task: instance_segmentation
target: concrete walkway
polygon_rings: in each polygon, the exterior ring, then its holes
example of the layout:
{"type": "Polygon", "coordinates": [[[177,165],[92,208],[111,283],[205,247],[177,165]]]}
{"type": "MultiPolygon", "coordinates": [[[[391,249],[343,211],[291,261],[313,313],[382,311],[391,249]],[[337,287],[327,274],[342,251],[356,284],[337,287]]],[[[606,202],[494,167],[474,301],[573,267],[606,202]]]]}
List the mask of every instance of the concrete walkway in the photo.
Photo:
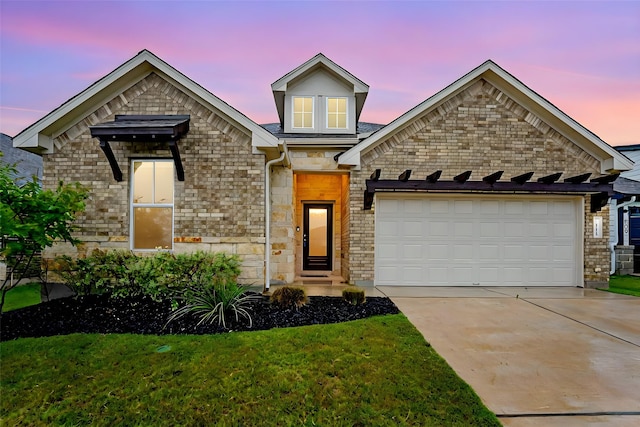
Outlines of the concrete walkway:
{"type": "Polygon", "coordinates": [[[390,297],[435,349],[466,382],[472,386],[489,409],[496,413],[505,426],[640,426],[640,299],[594,290],[575,288],[453,288],[377,287],[377,291],[390,297]]]}

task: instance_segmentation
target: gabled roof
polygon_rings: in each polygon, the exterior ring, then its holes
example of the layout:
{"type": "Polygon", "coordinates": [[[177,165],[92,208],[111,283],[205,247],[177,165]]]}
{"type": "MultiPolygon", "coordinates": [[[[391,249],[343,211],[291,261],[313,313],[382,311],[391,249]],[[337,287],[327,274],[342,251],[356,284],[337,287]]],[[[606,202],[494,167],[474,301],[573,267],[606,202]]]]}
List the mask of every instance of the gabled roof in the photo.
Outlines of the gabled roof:
{"type": "Polygon", "coordinates": [[[634,162],[634,168],[625,172],[621,173],[621,178],[625,178],[631,180],[633,180],[637,182],[640,181],[640,144],[635,144],[633,145],[623,146],[619,146],[615,147],[615,149],[633,162],[634,162]]]}
{"type": "Polygon", "coordinates": [[[323,69],[344,82],[347,86],[352,87],[356,98],[356,121],[358,121],[362,109],[369,90],[369,86],[349,72],[341,67],[321,53],[319,53],[312,58],[288,73],[276,81],[271,85],[279,117],[281,123],[284,123],[284,97],[289,85],[298,81],[313,73],[319,69],[323,69]]]}
{"type": "Polygon", "coordinates": [[[551,103],[524,84],[491,60],[488,60],[434,95],[396,119],[386,126],[343,154],[339,159],[339,165],[360,166],[361,154],[372,149],[425,113],[437,107],[446,99],[464,90],[482,78],[492,84],[533,113],[537,115],[550,126],[600,161],[602,173],[627,170],[633,168],[633,162],[563,112],[551,103]]]}
{"type": "Polygon", "coordinates": [[[243,114],[193,81],[148,50],[143,50],[135,56],[27,128],[14,137],[13,143],[15,147],[41,153],[49,153],[53,151],[53,139],[108,101],[116,94],[131,87],[146,77],[151,73],[155,73],[170,82],[195,99],[218,112],[226,119],[244,129],[251,135],[253,148],[275,148],[278,144],[277,139],[263,128],[243,114]]]}

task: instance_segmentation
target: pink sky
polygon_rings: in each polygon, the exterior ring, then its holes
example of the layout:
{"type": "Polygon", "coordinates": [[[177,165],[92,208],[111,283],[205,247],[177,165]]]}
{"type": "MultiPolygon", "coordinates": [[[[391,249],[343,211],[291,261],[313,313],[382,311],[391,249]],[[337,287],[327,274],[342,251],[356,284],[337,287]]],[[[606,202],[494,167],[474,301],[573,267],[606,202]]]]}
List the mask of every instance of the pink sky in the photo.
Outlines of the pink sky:
{"type": "Polygon", "coordinates": [[[148,49],[259,124],[278,121],[270,84],[320,51],[371,86],[361,120],[386,124],[490,58],[609,144],[613,146],[640,143],[640,2],[319,2],[121,1],[0,1],[0,132],[13,136],[144,49],[148,49]]]}

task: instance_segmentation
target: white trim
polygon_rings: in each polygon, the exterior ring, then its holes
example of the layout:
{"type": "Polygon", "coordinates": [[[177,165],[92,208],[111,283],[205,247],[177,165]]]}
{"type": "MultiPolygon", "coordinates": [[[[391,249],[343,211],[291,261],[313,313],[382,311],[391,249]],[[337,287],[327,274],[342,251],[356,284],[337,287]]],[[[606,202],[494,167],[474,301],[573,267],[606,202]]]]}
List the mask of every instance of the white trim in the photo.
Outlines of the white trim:
{"type": "Polygon", "coordinates": [[[117,93],[128,89],[153,72],[168,80],[189,95],[222,115],[221,116],[245,129],[251,138],[253,147],[277,148],[278,144],[277,138],[243,114],[147,50],[143,50],[135,56],[39,120],[22,131],[14,137],[13,144],[15,148],[22,148],[32,151],[51,153],[55,150],[51,141],[101,106],[117,93]]]}
{"type": "Polygon", "coordinates": [[[344,80],[354,86],[354,93],[367,93],[369,89],[368,85],[343,68],[338,65],[321,53],[320,53],[315,56],[286,74],[271,85],[272,91],[286,91],[288,83],[292,80],[321,64],[325,66],[344,80]]]}
{"type": "Polygon", "coordinates": [[[315,129],[315,111],[316,97],[309,95],[291,95],[291,129],[298,129],[311,130],[315,129]],[[295,116],[296,112],[295,107],[295,101],[297,98],[304,99],[311,99],[311,116],[312,120],[311,127],[304,126],[304,116],[308,112],[304,110],[300,113],[303,115],[302,119],[303,125],[302,127],[295,126],[295,116]]]}
{"type": "MultiPolygon", "coordinates": [[[[504,195],[476,193],[447,194],[441,193],[409,193],[387,192],[380,192],[375,194],[375,204],[379,205],[381,200],[388,200],[392,199],[401,200],[412,199],[449,200],[457,198],[466,199],[471,199],[477,201],[493,200],[506,201],[516,200],[529,201],[543,201],[547,200],[560,201],[569,201],[573,206],[575,217],[574,242],[574,254],[575,258],[573,267],[575,283],[570,286],[584,287],[584,251],[585,241],[584,237],[585,207],[584,198],[580,196],[562,195],[522,194],[504,195]]],[[[380,231],[380,215],[382,215],[380,209],[375,209],[374,228],[374,284],[378,284],[378,277],[379,273],[378,269],[379,243],[376,239],[380,231]]]]}
{"type": "Polygon", "coordinates": [[[171,159],[153,158],[137,158],[130,161],[130,177],[129,181],[130,185],[129,210],[129,226],[130,240],[129,245],[131,250],[143,252],[150,252],[157,251],[157,249],[141,248],[135,248],[134,243],[134,209],[147,207],[160,208],[171,208],[172,212],[171,225],[171,246],[168,248],[163,248],[163,250],[173,250],[174,246],[175,228],[175,168],[171,159]],[[134,164],[137,162],[147,162],[153,164],[153,173],[152,200],[155,200],[155,163],[170,163],[172,167],[172,178],[173,187],[171,203],[134,203],[134,164]]]}
{"type": "MultiPolygon", "coordinates": [[[[326,129],[333,130],[349,130],[349,97],[343,96],[324,96],[325,102],[325,123],[326,129]],[[329,99],[345,99],[345,109],[344,113],[345,121],[345,127],[331,127],[329,123],[329,99]]],[[[338,110],[335,114],[342,114],[338,110]]]]}
{"type": "Polygon", "coordinates": [[[525,109],[534,107],[534,114],[545,114],[547,119],[553,119],[559,126],[551,126],[559,132],[567,132],[566,137],[601,161],[601,173],[606,173],[611,170],[628,170],[634,168],[632,162],[594,134],[571,118],[555,106],[532,90],[492,61],[488,60],[484,63],[434,95],[396,119],[388,125],[343,154],[339,159],[339,164],[359,167],[361,154],[369,150],[393,134],[430,109],[434,108],[443,101],[481,78],[495,84],[509,96],[516,94],[524,96],[533,105],[525,105],[525,109]]]}

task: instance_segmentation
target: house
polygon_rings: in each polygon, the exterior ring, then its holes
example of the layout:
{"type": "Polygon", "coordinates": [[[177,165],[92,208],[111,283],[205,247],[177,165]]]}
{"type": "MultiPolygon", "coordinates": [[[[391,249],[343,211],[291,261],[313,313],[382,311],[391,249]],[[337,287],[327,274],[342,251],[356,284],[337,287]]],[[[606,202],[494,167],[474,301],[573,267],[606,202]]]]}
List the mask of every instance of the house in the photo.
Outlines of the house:
{"type": "Polygon", "coordinates": [[[634,145],[614,147],[635,163],[634,168],[620,174],[619,178],[614,181],[614,194],[610,201],[610,248],[612,257],[611,264],[611,274],[630,274],[640,272],[640,145],[634,145]]]}
{"type": "Polygon", "coordinates": [[[3,154],[0,158],[0,162],[11,165],[15,164],[18,176],[22,180],[26,180],[35,177],[40,182],[42,178],[43,164],[42,158],[38,155],[22,150],[13,147],[12,138],[3,133],[0,136],[0,150],[3,154]]]}
{"type": "Polygon", "coordinates": [[[86,252],[94,248],[189,251],[226,251],[243,257],[243,283],[291,283],[305,277],[330,277],[361,285],[518,286],[606,286],[609,273],[608,204],[616,174],[632,168],[632,162],[492,61],[485,62],[384,127],[359,121],[369,90],[367,84],[320,53],[271,84],[279,123],[260,126],[146,49],[17,135],[13,146],[44,155],[44,185],[51,188],[61,179],[80,182],[92,189],[78,237],[84,242],[78,249],[59,244],[48,254],[86,252]]]}

